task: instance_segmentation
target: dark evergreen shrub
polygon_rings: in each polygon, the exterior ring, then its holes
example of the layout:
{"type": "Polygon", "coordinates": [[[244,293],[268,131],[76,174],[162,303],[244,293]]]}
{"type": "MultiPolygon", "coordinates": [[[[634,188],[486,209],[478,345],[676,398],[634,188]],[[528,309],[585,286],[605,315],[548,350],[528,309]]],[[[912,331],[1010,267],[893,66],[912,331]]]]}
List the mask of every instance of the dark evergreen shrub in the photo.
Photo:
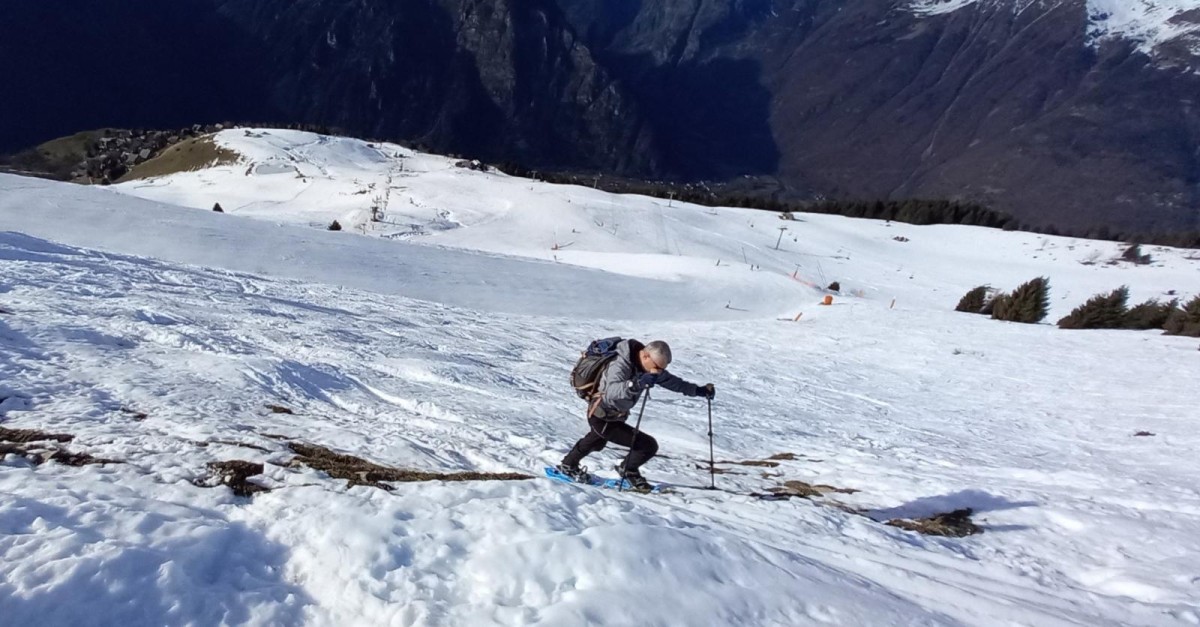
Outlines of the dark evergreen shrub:
{"type": "Polygon", "coordinates": [[[333,231],[338,231],[342,230],[342,227],[338,221],[334,220],[328,227],[328,230],[333,231]]]}
{"type": "Polygon", "coordinates": [[[1167,321],[1171,315],[1178,307],[1179,301],[1175,299],[1167,303],[1161,303],[1156,299],[1151,299],[1132,308],[1126,313],[1123,326],[1128,329],[1142,330],[1155,329],[1164,329],[1167,321]]]}
{"type": "Polygon", "coordinates": [[[1012,294],[1005,296],[1002,301],[1000,295],[994,299],[992,315],[994,319],[1032,324],[1039,322],[1044,319],[1048,312],[1049,286],[1046,277],[1040,277],[1029,281],[1016,289],[1012,294]]]}
{"type": "Polygon", "coordinates": [[[219,203],[215,203],[212,210],[213,212],[224,213],[223,209],[219,203]]]}
{"type": "Polygon", "coordinates": [[[1108,294],[1096,295],[1083,304],[1077,307],[1067,316],[1058,321],[1058,327],[1066,329],[1107,329],[1122,328],[1126,319],[1127,311],[1128,288],[1123,286],[1108,294]]]}
{"type": "Polygon", "coordinates": [[[1174,309],[1165,325],[1166,333],[1170,335],[1180,335],[1192,337],[1200,337],[1200,295],[1197,295],[1183,307],[1174,309]]]}
{"type": "Polygon", "coordinates": [[[826,289],[829,291],[840,292],[840,283],[837,281],[833,281],[826,289]]]}
{"type": "Polygon", "coordinates": [[[984,312],[985,307],[991,299],[988,298],[990,290],[987,285],[981,285],[967,292],[960,300],[956,307],[955,311],[979,314],[984,312]]]}
{"type": "Polygon", "coordinates": [[[986,299],[983,307],[980,311],[981,314],[993,317],[994,319],[997,305],[1003,306],[1004,301],[1008,298],[1007,294],[1000,292],[994,293],[990,299],[986,299]]]}
{"type": "Polygon", "coordinates": [[[1122,253],[1121,258],[1126,261],[1141,265],[1146,265],[1151,263],[1152,259],[1150,255],[1142,255],[1139,244],[1132,244],[1122,253]]]}

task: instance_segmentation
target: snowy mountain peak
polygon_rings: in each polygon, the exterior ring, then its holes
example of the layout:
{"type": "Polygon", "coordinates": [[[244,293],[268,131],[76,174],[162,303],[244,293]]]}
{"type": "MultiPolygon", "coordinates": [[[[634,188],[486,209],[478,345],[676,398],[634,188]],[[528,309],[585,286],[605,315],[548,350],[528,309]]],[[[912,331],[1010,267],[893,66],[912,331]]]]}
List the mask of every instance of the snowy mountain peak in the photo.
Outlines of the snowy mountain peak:
{"type": "Polygon", "coordinates": [[[1148,53],[1162,45],[1173,42],[1182,42],[1194,54],[1200,54],[1200,0],[1088,0],[1089,39],[1095,43],[1110,38],[1123,38],[1138,42],[1141,50],[1148,53]]]}
{"type": "MultiPolygon", "coordinates": [[[[1137,43],[1139,50],[1151,55],[1167,43],[1181,43],[1194,54],[1200,55],[1200,0],[1087,0],[1087,30],[1089,43],[1096,45],[1110,39],[1126,39],[1137,43]]],[[[1024,11],[1032,6],[1049,7],[1061,5],[1064,0],[916,0],[909,5],[911,10],[920,15],[939,15],[953,12],[971,6],[984,4],[1011,5],[1015,11],[1024,11]]]]}

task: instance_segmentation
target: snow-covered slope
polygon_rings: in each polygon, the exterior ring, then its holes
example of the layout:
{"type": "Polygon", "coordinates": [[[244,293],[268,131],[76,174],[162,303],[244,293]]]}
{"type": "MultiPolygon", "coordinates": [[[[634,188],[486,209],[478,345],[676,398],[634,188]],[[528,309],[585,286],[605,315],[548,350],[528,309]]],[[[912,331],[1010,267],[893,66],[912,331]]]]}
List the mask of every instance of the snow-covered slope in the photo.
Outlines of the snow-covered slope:
{"type": "MultiPolygon", "coordinates": [[[[1086,27],[1091,41],[1098,43],[1108,39],[1126,39],[1135,42],[1143,52],[1150,53],[1163,44],[1181,40],[1194,52],[1200,55],[1200,0],[1087,0],[1088,23],[1086,27]]],[[[1043,8],[1049,4],[1057,4],[1071,0],[915,0],[910,7],[919,14],[934,15],[948,13],[985,2],[1002,5],[1011,5],[1015,11],[1043,8]]]]}
{"type": "MultiPolygon", "coordinates": [[[[126,463],[78,468],[8,456],[0,463],[0,614],[7,621],[56,625],[256,624],[369,625],[1192,625],[1200,622],[1194,557],[1200,550],[1200,467],[1194,459],[1200,366],[1195,340],[1132,332],[1066,332],[1047,325],[1012,325],[950,311],[963,291],[985,281],[1007,288],[1036,275],[1050,276],[1057,316],[1098,291],[1129,283],[1137,298],[1197,290],[1200,264],[1185,251],[1152,248],[1153,266],[1105,265],[1117,245],[959,227],[924,227],[804,215],[795,223],[750,210],[712,210],[467,171],[437,157],[301,133],[235,131],[221,137],[248,157],[244,164],[121,186],[148,201],[106,191],[0,175],[0,426],[74,434],[66,448],[126,463]],[[338,480],[292,461],[288,442],[312,443],[388,465],[425,471],[538,472],[582,436],[581,406],[564,381],[574,356],[587,339],[611,334],[667,339],[676,351],[673,373],[719,387],[713,413],[717,460],[759,461],[787,452],[773,467],[719,463],[718,491],[707,491],[707,409],[700,401],[654,392],[642,426],[662,444],[646,475],[682,487],[659,496],[618,494],[536,480],[397,483],[391,492],[338,480]],[[942,512],[970,506],[986,533],[961,540],[929,538],[877,522],[942,512]],[[209,461],[266,461],[262,484],[276,489],[247,500],[222,487],[199,487],[209,461]],[[791,480],[858,490],[807,500],[767,501],[749,496],[791,480]],[[840,280],[844,294],[830,308],[815,305],[823,281],[840,280]],[[371,196],[386,196],[385,224],[369,225],[371,196]],[[349,232],[323,230],[336,217],[349,232]]],[[[620,455],[609,449],[587,460],[604,472],[620,455]]]]}
{"type": "MultiPolygon", "coordinates": [[[[1062,316],[1092,295],[1128,283],[1134,300],[1160,296],[1165,290],[1194,290],[1200,263],[1168,248],[1146,249],[1159,261],[1152,267],[1106,266],[1123,248],[1120,244],[953,226],[924,227],[823,215],[802,215],[798,221],[781,221],[777,213],[738,209],[713,209],[646,197],[608,194],[584,187],[539,184],[493,172],[483,173],[454,166],[455,160],[410,151],[397,146],[290,131],[238,129],[218,133],[216,142],[244,156],[241,163],[114,186],[114,190],[151,200],[208,210],[217,202],[230,215],[306,227],[304,239],[317,238],[344,246],[344,239],[313,232],[336,220],[352,233],[428,246],[498,254],[654,280],[665,306],[659,306],[644,290],[619,299],[587,299],[602,317],[646,317],[662,317],[692,319],[776,317],[817,314],[808,305],[820,298],[819,288],[838,280],[844,294],[857,293],[855,300],[942,310],[952,308],[965,290],[985,282],[1006,290],[1040,274],[1048,274],[1055,286],[1051,316],[1062,316]],[[371,221],[372,206],[381,207],[381,221],[371,221]]],[[[381,270],[368,276],[384,285],[399,280],[396,272],[381,270]]],[[[423,247],[407,263],[438,254],[423,247]]],[[[48,235],[63,227],[26,225],[48,235]]],[[[84,233],[70,242],[85,246],[93,234],[84,233]]],[[[162,243],[170,238],[154,235],[135,239],[162,243]]],[[[246,239],[258,239],[261,226],[233,228],[254,230],[246,239]]],[[[496,266],[486,276],[512,275],[496,266]]],[[[156,228],[141,224],[120,230],[156,228]]],[[[258,249],[253,255],[278,253],[258,249]]],[[[352,265],[384,263],[363,260],[352,265]]],[[[417,249],[386,247],[381,251],[417,249]]]]}

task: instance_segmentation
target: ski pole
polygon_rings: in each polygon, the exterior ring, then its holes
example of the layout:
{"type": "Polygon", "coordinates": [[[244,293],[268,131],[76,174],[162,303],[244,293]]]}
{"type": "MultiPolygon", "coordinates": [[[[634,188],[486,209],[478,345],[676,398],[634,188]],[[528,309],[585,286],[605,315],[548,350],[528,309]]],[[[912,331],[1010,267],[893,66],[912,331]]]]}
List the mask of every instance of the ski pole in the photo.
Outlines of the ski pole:
{"type": "Polygon", "coordinates": [[[712,399],[708,397],[708,434],[710,441],[710,477],[711,485],[710,489],[715,489],[715,460],[713,439],[714,437],[712,423],[712,399]]]}
{"type": "MultiPolygon", "coordinates": [[[[647,401],[648,401],[650,396],[649,389],[647,389],[640,408],[633,435],[630,446],[630,454],[632,454],[634,445],[636,447],[636,439],[640,431],[640,425],[647,401]]],[[[622,493],[626,481],[623,470],[618,487],[618,491],[622,493]]],[[[624,468],[624,463],[622,463],[622,468],[624,468]]],[[[628,461],[628,454],[626,459],[628,461]]]]}

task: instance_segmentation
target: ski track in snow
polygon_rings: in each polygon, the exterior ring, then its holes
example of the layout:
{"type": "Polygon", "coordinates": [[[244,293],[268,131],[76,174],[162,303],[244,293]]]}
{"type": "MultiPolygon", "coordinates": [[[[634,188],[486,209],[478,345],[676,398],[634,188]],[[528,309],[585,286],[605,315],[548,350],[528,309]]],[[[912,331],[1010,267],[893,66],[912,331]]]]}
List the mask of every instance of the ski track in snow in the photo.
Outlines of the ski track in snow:
{"type": "MultiPolygon", "coordinates": [[[[435,158],[409,154],[412,197],[422,203],[439,194],[461,225],[428,238],[435,247],[311,229],[317,202],[252,220],[160,205],[101,191],[0,175],[0,308],[0,424],[75,434],[67,448],[127,463],[76,468],[7,456],[0,467],[0,615],[16,624],[611,625],[1192,625],[1200,623],[1195,555],[1200,554],[1200,468],[1194,460],[1200,369],[1195,340],[1124,331],[1065,332],[1052,327],[1007,324],[950,311],[961,292],[986,279],[1008,287],[1039,274],[1050,275],[1057,316],[1093,293],[1127,282],[1145,297],[1187,287],[1198,267],[1181,252],[1155,248],[1153,268],[1079,264],[1117,245],[959,227],[916,227],[811,215],[791,225],[807,238],[773,252],[775,218],[757,212],[666,207],[656,201],[441,169],[435,158]],[[708,485],[705,405],[695,400],[655,391],[643,424],[665,454],[645,467],[649,477],[682,487],[674,494],[644,496],[532,481],[399,483],[391,493],[295,467],[280,435],[399,467],[431,471],[540,472],[582,435],[581,404],[566,388],[566,372],[587,339],[612,334],[670,340],[680,377],[719,386],[714,409],[717,460],[761,460],[778,452],[798,455],[775,469],[727,465],[716,492],[694,489],[708,485]],[[929,539],[878,522],[971,507],[986,533],[964,539],[929,539]],[[276,490],[245,500],[222,488],[197,487],[208,462],[231,459],[267,462],[261,482],[276,490]],[[789,479],[861,490],[817,500],[763,501],[746,496],[789,479]],[[826,277],[865,290],[826,309],[810,305],[822,293],[787,277],[797,263],[812,284],[826,277]],[[590,294],[635,294],[637,308],[579,309],[566,284],[590,294]],[[543,239],[571,231],[578,243],[569,264],[539,259],[543,239]],[[743,245],[765,270],[712,265],[716,255],[736,264],[743,245]],[[729,286],[740,282],[742,312],[725,308],[729,286]],[[798,324],[776,318],[799,308],[806,313],[798,324]],[[865,516],[821,504],[832,501],[865,511],[865,516]],[[268,403],[290,407],[295,415],[270,413],[268,403]]],[[[301,172],[318,163],[330,186],[391,167],[359,143],[271,132],[301,172]]],[[[246,176],[234,168],[169,177],[154,189],[182,188],[198,208],[212,202],[195,180],[246,176]]],[[[253,204],[252,187],[303,202],[270,174],[229,185],[253,204]]],[[[587,460],[604,473],[621,457],[611,448],[587,460]]]]}

